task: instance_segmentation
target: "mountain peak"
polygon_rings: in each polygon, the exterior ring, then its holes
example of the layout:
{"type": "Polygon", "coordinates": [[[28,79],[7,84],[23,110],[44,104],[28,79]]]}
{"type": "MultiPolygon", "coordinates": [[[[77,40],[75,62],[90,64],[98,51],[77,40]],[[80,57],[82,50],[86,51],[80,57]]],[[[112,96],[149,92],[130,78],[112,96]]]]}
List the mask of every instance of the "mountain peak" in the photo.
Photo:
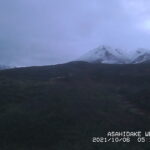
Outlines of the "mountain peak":
{"type": "Polygon", "coordinates": [[[106,63],[111,64],[115,63],[122,64],[127,62],[127,58],[126,55],[123,50],[117,48],[115,49],[108,46],[101,45],[103,46],[99,46],[99,47],[89,51],[88,53],[79,58],[79,60],[90,62],[101,63],[106,63]]]}
{"type": "Polygon", "coordinates": [[[131,64],[142,63],[146,61],[150,61],[150,50],[141,48],[136,50],[132,53],[130,53],[130,55],[124,50],[117,48],[112,48],[109,46],[102,45],[92,50],[91,50],[87,53],[78,59],[79,60],[94,63],[98,63],[115,64],[131,64]]]}

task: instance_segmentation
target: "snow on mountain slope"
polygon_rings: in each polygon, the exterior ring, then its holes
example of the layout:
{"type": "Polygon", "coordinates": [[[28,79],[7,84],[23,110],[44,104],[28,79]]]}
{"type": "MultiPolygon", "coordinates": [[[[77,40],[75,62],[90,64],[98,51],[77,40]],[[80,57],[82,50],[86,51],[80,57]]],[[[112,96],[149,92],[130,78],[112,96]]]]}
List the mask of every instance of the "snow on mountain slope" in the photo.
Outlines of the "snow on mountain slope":
{"type": "Polygon", "coordinates": [[[136,64],[139,63],[146,63],[150,62],[150,50],[146,49],[139,49],[137,50],[136,50],[134,54],[132,59],[132,63],[136,64]]]}
{"type": "Polygon", "coordinates": [[[146,49],[138,49],[134,51],[128,51],[128,52],[124,50],[120,49],[114,49],[110,47],[106,46],[99,46],[99,47],[95,49],[90,51],[86,54],[79,58],[78,60],[94,63],[98,63],[113,64],[131,64],[146,63],[150,63],[150,50],[146,49]]]}
{"type": "Polygon", "coordinates": [[[107,46],[99,46],[99,47],[95,49],[90,51],[86,54],[78,59],[80,60],[89,62],[98,63],[114,64],[124,64],[129,63],[129,61],[127,55],[123,50],[119,49],[113,49],[107,46]]]}

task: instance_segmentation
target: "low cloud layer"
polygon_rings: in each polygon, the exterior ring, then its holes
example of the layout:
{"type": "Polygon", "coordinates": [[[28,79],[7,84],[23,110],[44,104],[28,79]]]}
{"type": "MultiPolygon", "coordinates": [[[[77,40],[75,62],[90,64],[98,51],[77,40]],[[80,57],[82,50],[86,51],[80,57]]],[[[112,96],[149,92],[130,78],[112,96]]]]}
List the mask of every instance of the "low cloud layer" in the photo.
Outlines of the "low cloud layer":
{"type": "Polygon", "coordinates": [[[0,64],[19,66],[41,65],[54,64],[66,62],[77,58],[91,49],[103,44],[130,50],[141,47],[146,48],[150,48],[149,35],[150,37],[150,2],[146,0],[74,0],[13,0],[1,0],[0,5],[0,64]]]}

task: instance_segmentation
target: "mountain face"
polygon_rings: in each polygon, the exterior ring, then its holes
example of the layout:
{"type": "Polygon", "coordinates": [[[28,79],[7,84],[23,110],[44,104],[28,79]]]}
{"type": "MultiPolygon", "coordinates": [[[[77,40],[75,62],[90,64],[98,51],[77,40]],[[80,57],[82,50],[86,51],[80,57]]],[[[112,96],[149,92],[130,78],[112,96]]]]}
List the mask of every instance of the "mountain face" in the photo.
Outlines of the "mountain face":
{"type": "Polygon", "coordinates": [[[142,63],[150,63],[150,51],[145,49],[139,49],[135,51],[134,58],[132,62],[133,64],[142,63]]]}
{"type": "Polygon", "coordinates": [[[145,49],[139,49],[129,54],[123,50],[121,49],[115,49],[105,46],[101,46],[97,48],[88,52],[88,53],[79,58],[79,60],[88,62],[92,63],[96,63],[113,64],[130,64],[145,63],[149,63],[150,61],[150,51],[145,49]]]}

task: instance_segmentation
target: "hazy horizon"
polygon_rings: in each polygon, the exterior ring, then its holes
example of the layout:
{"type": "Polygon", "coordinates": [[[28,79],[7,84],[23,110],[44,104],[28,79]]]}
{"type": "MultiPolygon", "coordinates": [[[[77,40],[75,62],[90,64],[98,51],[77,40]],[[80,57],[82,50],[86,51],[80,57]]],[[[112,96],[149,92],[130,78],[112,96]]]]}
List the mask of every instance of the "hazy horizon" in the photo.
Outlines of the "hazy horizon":
{"type": "Polygon", "coordinates": [[[0,3],[0,18],[1,16],[0,25],[0,64],[4,65],[19,66],[48,65],[62,63],[76,59],[90,50],[102,45],[106,45],[117,48],[120,48],[131,51],[137,48],[150,48],[149,36],[150,34],[150,2],[143,0],[112,0],[111,2],[107,0],[60,0],[62,1],[54,0],[13,0],[15,1],[7,0],[2,0],[0,3]]]}

